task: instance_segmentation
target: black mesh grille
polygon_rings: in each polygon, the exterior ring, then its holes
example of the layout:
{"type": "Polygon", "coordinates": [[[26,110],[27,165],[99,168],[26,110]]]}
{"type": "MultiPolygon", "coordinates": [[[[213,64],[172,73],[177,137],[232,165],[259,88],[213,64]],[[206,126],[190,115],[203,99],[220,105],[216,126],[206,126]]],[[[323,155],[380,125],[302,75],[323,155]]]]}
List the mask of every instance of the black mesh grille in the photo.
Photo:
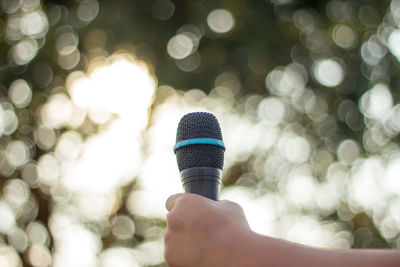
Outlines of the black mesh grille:
{"type": "MultiPolygon", "coordinates": [[[[215,116],[209,113],[203,112],[196,112],[194,113],[190,113],[183,116],[178,125],[176,140],[178,142],[185,140],[197,138],[211,138],[221,140],[223,140],[219,123],[215,116]]],[[[194,167],[214,167],[222,170],[224,159],[224,149],[218,146],[212,145],[191,145],[178,149],[176,152],[178,167],[180,171],[194,167]]]]}

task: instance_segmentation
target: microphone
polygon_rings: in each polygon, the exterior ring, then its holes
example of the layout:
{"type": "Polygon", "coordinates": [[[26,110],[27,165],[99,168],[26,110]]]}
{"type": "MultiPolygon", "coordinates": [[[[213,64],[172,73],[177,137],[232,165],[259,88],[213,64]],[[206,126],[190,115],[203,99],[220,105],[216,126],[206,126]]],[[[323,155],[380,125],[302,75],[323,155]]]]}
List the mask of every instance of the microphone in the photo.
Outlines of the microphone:
{"type": "Polygon", "coordinates": [[[198,194],[213,200],[219,200],[221,177],[224,160],[225,147],[223,142],[221,130],[218,120],[213,114],[205,112],[195,112],[184,115],[181,119],[178,125],[176,139],[176,144],[173,149],[176,155],[178,167],[181,175],[181,179],[185,192],[198,194]]]}

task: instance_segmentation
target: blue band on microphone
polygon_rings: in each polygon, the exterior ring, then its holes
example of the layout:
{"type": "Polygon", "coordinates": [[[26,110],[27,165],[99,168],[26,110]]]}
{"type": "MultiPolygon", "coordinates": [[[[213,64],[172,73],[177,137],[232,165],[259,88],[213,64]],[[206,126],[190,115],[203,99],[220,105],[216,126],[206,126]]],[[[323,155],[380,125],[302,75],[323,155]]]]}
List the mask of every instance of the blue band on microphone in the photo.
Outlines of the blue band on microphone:
{"type": "Polygon", "coordinates": [[[195,139],[190,139],[181,141],[177,143],[174,147],[174,152],[175,154],[177,150],[183,147],[191,145],[202,144],[214,145],[222,147],[224,150],[225,148],[223,141],[217,139],[205,138],[197,138],[195,139]]]}

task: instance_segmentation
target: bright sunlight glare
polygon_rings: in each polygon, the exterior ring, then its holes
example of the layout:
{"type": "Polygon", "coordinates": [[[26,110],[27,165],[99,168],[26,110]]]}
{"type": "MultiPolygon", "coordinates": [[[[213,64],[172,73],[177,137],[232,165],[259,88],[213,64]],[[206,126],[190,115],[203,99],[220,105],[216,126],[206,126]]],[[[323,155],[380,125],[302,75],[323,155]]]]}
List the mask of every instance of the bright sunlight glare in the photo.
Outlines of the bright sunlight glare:
{"type": "Polygon", "coordinates": [[[49,224],[55,241],[55,253],[53,261],[54,266],[97,266],[97,255],[100,250],[98,236],[94,234],[82,224],[75,224],[78,219],[101,221],[114,212],[121,204],[118,191],[120,187],[130,182],[138,175],[143,160],[141,151],[143,140],[142,133],[148,122],[148,111],[153,99],[155,88],[155,80],[150,76],[146,67],[127,53],[118,53],[106,59],[95,59],[89,65],[89,70],[88,74],[81,72],[72,72],[67,79],[67,89],[71,97],[72,105],[84,110],[88,113],[95,112],[109,113],[108,121],[103,121],[102,127],[93,135],[82,141],[71,132],[64,134],[57,144],[55,156],[61,159],[61,167],[59,182],[53,185],[55,197],[59,202],[49,224]],[[86,261],[81,263],[78,255],[84,254],[86,261]],[[62,203],[68,199],[72,200],[67,207],[62,203]],[[76,232],[80,233],[78,239],[66,237],[77,236],[76,232]],[[74,156],[67,155],[72,151],[74,156]],[[79,142],[72,142],[75,138],[79,142]]]}

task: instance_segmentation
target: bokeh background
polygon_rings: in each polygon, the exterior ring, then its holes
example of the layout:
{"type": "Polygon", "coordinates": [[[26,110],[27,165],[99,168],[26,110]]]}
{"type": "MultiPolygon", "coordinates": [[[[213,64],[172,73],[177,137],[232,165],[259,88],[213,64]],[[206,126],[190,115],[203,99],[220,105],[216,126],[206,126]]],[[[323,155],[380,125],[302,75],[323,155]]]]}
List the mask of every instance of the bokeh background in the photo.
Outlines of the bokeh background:
{"type": "Polygon", "coordinates": [[[210,111],[220,120],[226,147],[222,197],[242,204],[253,231],[308,245],[331,248],[400,248],[400,152],[399,143],[400,121],[400,0],[322,1],[269,0],[205,0],[183,1],[159,0],[140,1],[116,0],[110,1],[82,0],[70,1],[0,0],[0,267],[24,266],[87,267],[166,266],[163,259],[163,236],[165,229],[165,200],[170,195],[182,191],[174,155],[172,151],[178,122],[182,115],[192,111],[210,111]]]}

